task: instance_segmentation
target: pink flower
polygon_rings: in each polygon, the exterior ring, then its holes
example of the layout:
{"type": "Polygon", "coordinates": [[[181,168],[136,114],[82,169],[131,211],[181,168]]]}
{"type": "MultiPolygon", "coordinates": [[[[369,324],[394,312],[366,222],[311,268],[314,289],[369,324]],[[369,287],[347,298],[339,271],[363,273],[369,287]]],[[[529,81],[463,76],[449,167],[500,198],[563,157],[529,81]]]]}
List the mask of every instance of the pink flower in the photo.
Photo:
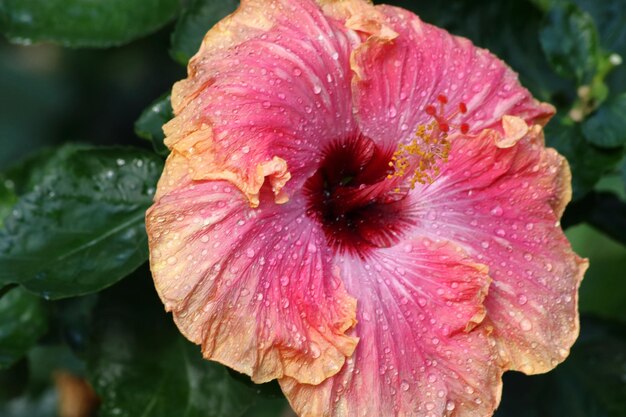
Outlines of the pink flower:
{"type": "Polygon", "coordinates": [[[201,346],[205,357],[246,373],[259,384],[276,378],[299,416],[371,417],[408,416],[490,416],[499,402],[502,372],[515,369],[529,374],[546,372],[564,360],[578,333],[577,290],[587,264],[573,253],[558,223],[571,194],[569,165],[557,152],[544,146],[542,127],[554,112],[552,106],[535,101],[510,69],[490,53],[423,22],[406,10],[354,0],[244,0],[238,11],[211,29],[189,67],[189,77],[175,85],[172,100],[176,117],[165,126],[170,153],[155,200],[146,217],[150,241],[151,265],[158,293],[184,335],[201,346]]]}

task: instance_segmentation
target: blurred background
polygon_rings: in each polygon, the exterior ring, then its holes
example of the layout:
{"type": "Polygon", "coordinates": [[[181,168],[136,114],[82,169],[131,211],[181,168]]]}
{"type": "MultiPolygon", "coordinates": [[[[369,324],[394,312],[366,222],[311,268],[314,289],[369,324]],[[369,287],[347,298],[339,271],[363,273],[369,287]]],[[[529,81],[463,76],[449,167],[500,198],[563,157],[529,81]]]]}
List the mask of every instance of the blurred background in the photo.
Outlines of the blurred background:
{"type": "MultiPolygon", "coordinates": [[[[626,417],[626,200],[624,150],[626,142],[626,71],[621,59],[626,56],[626,0],[515,0],[503,3],[483,0],[450,0],[442,2],[400,0],[389,2],[412,10],[426,20],[467,38],[499,55],[519,73],[522,82],[538,99],[556,104],[559,112],[547,130],[547,141],[569,159],[574,174],[575,196],[562,221],[576,252],[591,261],[580,292],[582,333],[569,359],[550,374],[532,377],[509,372],[505,377],[503,401],[497,417],[626,417]]],[[[219,0],[127,2],[111,1],[112,12],[87,0],[0,0],[0,123],[0,173],[13,172],[43,150],[69,143],[126,146],[162,152],[162,138],[152,125],[135,125],[144,110],[167,120],[167,108],[154,108],[153,103],[168,92],[174,82],[186,76],[185,63],[198,45],[204,31],[236,7],[236,2],[219,0]],[[127,20],[115,16],[125,13],[153,13],[148,17],[127,20]],[[80,23],[81,13],[95,16],[80,23]],[[159,16],[149,8],[164,10],[159,16]]],[[[171,327],[151,287],[149,272],[144,265],[124,280],[98,293],[52,301],[37,300],[46,318],[41,331],[19,359],[1,348],[12,312],[0,301],[0,355],[9,357],[0,368],[0,417],[162,416],[216,416],[279,417],[291,415],[275,384],[259,388],[222,368],[198,366],[194,371],[215,379],[196,381],[169,368],[154,369],[150,364],[179,355],[194,355],[171,327]],[[226,405],[228,395],[208,404],[191,399],[222,383],[222,378],[232,379],[246,398],[240,408],[226,405]],[[129,311],[119,300],[139,292],[152,295],[129,311]],[[162,344],[161,336],[178,349],[148,353],[147,339],[162,344]],[[130,356],[118,355],[111,346],[130,356]]],[[[0,290],[3,299],[11,290],[10,286],[0,290]]]]}

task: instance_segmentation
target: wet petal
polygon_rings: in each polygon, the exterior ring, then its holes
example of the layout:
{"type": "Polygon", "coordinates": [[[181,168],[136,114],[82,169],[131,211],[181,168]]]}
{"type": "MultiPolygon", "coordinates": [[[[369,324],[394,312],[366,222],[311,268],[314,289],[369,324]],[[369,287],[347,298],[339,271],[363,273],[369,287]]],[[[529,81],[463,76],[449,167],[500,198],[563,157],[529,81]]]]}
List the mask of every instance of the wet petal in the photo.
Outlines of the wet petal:
{"type": "Polygon", "coordinates": [[[189,159],[193,179],[226,179],[232,182],[250,198],[252,205],[258,204],[258,194],[265,178],[257,174],[264,169],[262,165],[277,158],[285,162],[291,179],[286,185],[288,194],[300,188],[302,183],[315,169],[314,162],[319,156],[324,143],[340,138],[354,131],[351,102],[349,56],[352,43],[358,42],[358,37],[337,21],[327,18],[315,2],[304,0],[244,0],[237,12],[216,25],[206,36],[199,52],[189,63],[189,78],[174,85],[172,101],[176,117],[165,126],[167,146],[189,159]]]}
{"type": "Polygon", "coordinates": [[[426,239],[414,239],[390,248],[373,252],[368,259],[340,257],[337,262],[348,291],[358,298],[358,322],[355,332],[361,338],[355,354],[348,360],[341,372],[318,386],[299,384],[291,378],[281,379],[281,386],[299,416],[360,416],[365,417],[398,416],[424,417],[445,415],[483,417],[492,413],[499,401],[501,372],[497,364],[493,341],[480,323],[484,315],[483,302],[489,283],[486,267],[469,260],[459,248],[449,243],[436,243],[426,239]]]}
{"type": "Polygon", "coordinates": [[[183,334],[193,342],[201,344],[205,358],[218,361],[249,375],[256,383],[287,376],[302,382],[316,384],[339,371],[347,356],[352,355],[357,339],[345,334],[355,323],[355,300],[347,294],[339,278],[333,275],[329,261],[329,252],[322,231],[297,209],[303,206],[298,196],[285,205],[272,205],[270,191],[263,193],[264,204],[258,209],[250,208],[243,194],[227,182],[204,181],[194,183],[161,197],[149,211],[146,218],[151,250],[151,267],[158,293],[183,334]]]}
{"type": "Polygon", "coordinates": [[[414,211],[421,220],[421,234],[428,230],[433,235],[453,239],[465,248],[475,260],[487,265],[493,282],[486,300],[487,320],[493,326],[504,367],[529,373],[546,372],[564,360],[578,335],[577,291],[588,262],[578,258],[561,230],[559,219],[571,195],[569,167],[562,156],[544,146],[542,128],[534,125],[515,146],[503,149],[496,144],[502,136],[495,131],[486,131],[478,137],[458,137],[452,140],[453,146],[449,163],[445,164],[441,176],[432,184],[415,190],[413,194],[414,211]]]}
{"type": "Polygon", "coordinates": [[[516,74],[504,63],[486,50],[476,47],[467,39],[453,36],[441,29],[425,23],[408,11],[383,5],[376,7],[388,17],[388,23],[399,35],[393,39],[375,36],[355,49],[352,63],[356,76],[353,86],[358,119],[364,134],[379,143],[387,143],[394,149],[398,142],[411,139],[419,126],[431,122],[431,117],[425,111],[427,106],[433,105],[451,127],[459,129],[466,123],[469,132],[479,132],[486,128],[501,128],[500,121],[504,115],[516,116],[528,122],[545,122],[554,112],[553,106],[535,101],[525,88],[520,85],[516,74]]]}

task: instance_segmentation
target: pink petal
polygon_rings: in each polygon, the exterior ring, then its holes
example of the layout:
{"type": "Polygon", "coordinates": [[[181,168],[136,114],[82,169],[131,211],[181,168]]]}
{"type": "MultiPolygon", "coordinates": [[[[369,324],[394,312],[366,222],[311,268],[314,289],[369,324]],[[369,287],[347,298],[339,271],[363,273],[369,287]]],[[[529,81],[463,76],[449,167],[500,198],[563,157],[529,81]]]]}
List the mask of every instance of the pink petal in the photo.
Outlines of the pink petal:
{"type": "Polygon", "coordinates": [[[250,375],[256,383],[287,376],[304,383],[316,384],[339,371],[347,356],[352,355],[357,339],[345,334],[355,323],[355,300],[347,294],[340,280],[331,271],[330,256],[323,233],[298,207],[305,207],[299,196],[283,206],[272,204],[270,192],[262,193],[263,205],[257,209],[250,208],[244,195],[227,182],[206,181],[193,183],[161,197],[149,211],[146,218],[151,250],[151,268],[158,293],[183,334],[192,341],[202,345],[204,356],[250,375]]]}
{"type": "Polygon", "coordinates": [[[475,327],[484,317],[483,301],[490,281],[485,266],[470,261],[459,248],[450,243],[435,243],[427,239],[414,239],[390,248],[373,252],[369,259],[338,257],[337,264],[348,291],[358,298],[358,322],[355,332],[360,339],[356,352],[346,363],[342,371],[318,386],[300,384],[289,378],[281,379],[281,386],[299,416],[360,416],[364,417],[403,416],[421,417],[450,415],[483,417],[491,414],[499,401],[501,370],[497,364],[494,342],[482,326],[475,327]]]}
{"type": "Polygon", "coordinates": [[[515,146],[504,149],[496,145],[502,136],[495,131],[486,131],[476,137],[458,136],[452,140],[453,145],[449,163],[444,164],[441,176],[432,184],[413,192],[414,211],[421,220],[421,233],[428,231],[434,236],[453,240],[465,248],[476,261],[487,265],[493,282],[485,301],[488,323],[494,327],[494,335],[498,341],[504,367],[529,373],[546,372],[564,360],[578,335],[577,291],[588,262],[576,256],[559,226],[559,218],[571,195],[569,168],[565,159],[553,150],[544,148],[542,129],[535,125],[515,146]]]}
{"type": "Polygon", "coordinates": [[[176,117],[165,126],[167,146],[189,159],[193,179],[228,179],[249,196],[253,205],[258,203],[258,194],[264,179],[261,166],[276,157],[284,162],[292,180],[286,185],[288,194],[300,188],[304,180],[312,174],[325,143],[351,134],[356,128],[352,115],[349,60],[351,44],[359,40],[335,20],[328,19],[316,3],[310,0],[244,0],[238,11],[215,26],[206,36],[200,50],[189,64],[189,78],[174,85],[172,101],[176,117]]]}
{"type": "Polygon", "coordinates": [[[433,119],[425,113],[427,105],[435,105],[436,110],[440,108],[439,96],[444,95],[448,102],[443,106],[444,119],[454,128],[459,129],[466,123],[470,133],[479,132],[485,128],[499,128],[501,118],[505,115],[517,116],[528,122],[546,121],[554,112],[553,106],[538,102],[519,84],[517,76],[506,64],[485,50],[476,47],[467,39],[453,36],[441,29],[425,23],[408,11],[383,5],[377,7],[388,19],[389,24],[400,36],[391,40],[381,37],[371,37],[354,51],[353,68],[356,74],[354,85],[354,99],[358,110],[357,117],[365,136],[395,148],[398,142],[412,138],[418,126],[428,123],[433,119]],[[466,106],[468,112],[462,113],[459,109],[461,102],[466,106]]]}

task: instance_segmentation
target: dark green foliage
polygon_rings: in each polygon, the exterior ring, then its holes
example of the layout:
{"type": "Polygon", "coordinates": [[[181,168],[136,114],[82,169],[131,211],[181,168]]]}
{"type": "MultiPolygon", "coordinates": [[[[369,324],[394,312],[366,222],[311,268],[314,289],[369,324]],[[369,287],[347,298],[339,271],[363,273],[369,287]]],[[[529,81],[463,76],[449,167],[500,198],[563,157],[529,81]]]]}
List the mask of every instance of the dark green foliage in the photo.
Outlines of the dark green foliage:
{"type": "Polygon", "coordinates": [[[99,290],[121,279],[147,260],[147,239],[144,228],[145,211],[151,203],[162,164],[159,157],[145,151],[117,148],[78,148],[68,153],[46,172],[38,186],[21,196],[5,220],[4,229],[0,231],[0,283],[19,283],[47,298],[59,298],[84,294],[99,290]]]}
{"type": "Polygon", "coordinates": [[[235,10],[239,3],[237,0],[222,0],[218,1],[210,0],[190,0],[187,7],[183,10],[179,18],[171,38],[171,48],[170,52],[173,58],[181,64],[186,65],[189,60],[197,51],[206,32],[220,20],[235,10]]]}
{"type": "Polygon", "coordinates": [[[0,369],[7,368],[12,365],[24,355],[38,340],[47,331],[48,318],[44,303],[40,298],[19,287],[13,287],[0,296],[0,369]]]}
{"type": "Polygon", "coordinates": [[[112,0],[102,1],[80,0],[3,0],[0,4],[0,28],[4,35],[12,41],[27,44],[34,42],[48,41],[71,47],[106,47],[120,45],[152,32],[162,26],[175,16],[179,6],[179,0],[112,0]]]}
{"type": "Polygon", "coordinates": [[[164,144],[164,134],[162,126],[173,117],[173,111],[171,106],[170,95],[166,94],[155,101],[143,112],[135,124],[135,131],[137,135],[144,139],[151,141],[156,152],[161,155],[166,155],[170,152],[164,144]]]}

